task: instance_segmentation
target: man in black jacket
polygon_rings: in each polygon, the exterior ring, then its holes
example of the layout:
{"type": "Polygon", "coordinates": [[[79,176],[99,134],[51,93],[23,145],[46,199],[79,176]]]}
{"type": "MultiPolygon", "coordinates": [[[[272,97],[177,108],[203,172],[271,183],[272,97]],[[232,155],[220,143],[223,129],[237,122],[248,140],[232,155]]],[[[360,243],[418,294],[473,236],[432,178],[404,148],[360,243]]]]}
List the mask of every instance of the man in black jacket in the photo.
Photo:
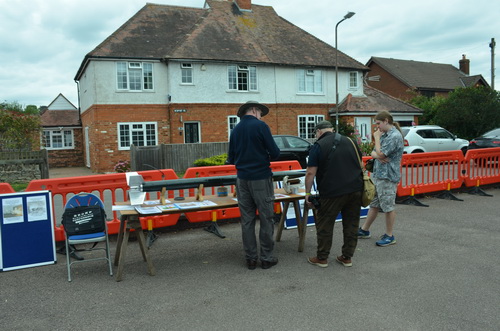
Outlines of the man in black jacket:
{"type": "Polygon", "coordinates": [[[358,146],[349,138],[333,132],[332,122],[322,120],[315,128],[318,139],[310,150],[305,182],[306,196],[306,204],[313,206],[309,200],[311,190],[315,176],[320,198],[320,207],[317,213],[316,225],[317,235],[317,252],[316,256],[308,258],[308,262],[319,267],[327,267],[332,242],[333,230],[337,215],[341,212],[342,218],[344,242],[342,248],[342,255],[336,257],[337,262],[347,267],[352,266],[352,259],[357,243],[357,236],[361,207],[361,198],[363,187],[362,171],[358,157],[362,157],[358,146]]]}
{"type": "Polygon", "coordinates": [[[241,223],[243,244],[247,266],[251,270],[255,269],[259,257],[255,232],[255,227],[257,215],[257,210],[259,211],[260,227],[259,235],[261,268],[267,269],[277,264],[279,260],[273,256],[274,240],[274,212],[273,208],[274,198],[274,191],[270,161],[279,158],[280,151],[273,138],[269,126],[260,119],[269,113],[268,107],[255,101],[249,101],[240,107],[237,114],[240,121],[233,130],[230,137],[228,156],[228,163],[234,164],[237,170],[237,177],[236,188],[239,208],[241,213],[241,223]]]}

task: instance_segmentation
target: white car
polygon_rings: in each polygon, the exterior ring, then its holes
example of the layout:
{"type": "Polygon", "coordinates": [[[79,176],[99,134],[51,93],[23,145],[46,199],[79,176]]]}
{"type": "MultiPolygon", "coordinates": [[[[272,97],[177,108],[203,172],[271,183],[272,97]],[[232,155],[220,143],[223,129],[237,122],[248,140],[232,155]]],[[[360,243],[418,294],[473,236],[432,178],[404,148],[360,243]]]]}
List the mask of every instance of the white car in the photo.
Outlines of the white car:
{"type": "Polygon", "coordinates": [[[455,150],[461,150],[465,154],[467,150],[469,143],[468,141],[457,137],[448,131],[441,127],[433,125],[419,125],[417,126],[401,127],[404,138],[404,154],[455,150]]]}

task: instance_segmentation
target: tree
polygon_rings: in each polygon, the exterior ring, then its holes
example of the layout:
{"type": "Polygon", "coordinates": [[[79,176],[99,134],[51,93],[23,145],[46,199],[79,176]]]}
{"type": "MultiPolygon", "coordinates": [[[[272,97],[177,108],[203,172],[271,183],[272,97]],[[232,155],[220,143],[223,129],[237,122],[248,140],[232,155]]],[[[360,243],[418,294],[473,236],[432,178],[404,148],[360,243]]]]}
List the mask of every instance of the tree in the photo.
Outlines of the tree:
{"type": "Polygon", "coordinates": [[[0,150],[25,149],[31,149],[39,144],[41,124],[40,117],[39,115],[33,115],[27,114],[13,110],[6,110],[0,109],[0,150]]]}
{"type": "Polygon", "coordinates": [[[419,119],[419,124],[423,125],[426,124],[435,124],[434,121],[437,109],[442,103],[446,101],[446,98],[439,96],[437,96],[430,98],[420,95],[416,95],[408,102],[411,104],[423,110],[423,115],[419,119]]]}
{"type": "Polygon", "coordinates": [[[488,87],[481,86],[475,87],[460,88],[450,93],[448,98],[437,106],[434,120],[435,124],[439,125],[447,129],[461,137],[467,139],[472,139],[494,128],[500,127],[500,93],[488,87]]]}

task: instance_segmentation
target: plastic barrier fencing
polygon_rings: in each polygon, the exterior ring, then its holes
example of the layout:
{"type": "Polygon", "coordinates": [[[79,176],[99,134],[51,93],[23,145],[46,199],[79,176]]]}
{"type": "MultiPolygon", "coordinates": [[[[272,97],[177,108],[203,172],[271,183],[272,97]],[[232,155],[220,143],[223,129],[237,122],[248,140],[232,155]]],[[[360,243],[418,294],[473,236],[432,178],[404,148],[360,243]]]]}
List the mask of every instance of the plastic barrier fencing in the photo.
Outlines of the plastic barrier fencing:
{"type": "Polygon", "coordinates": [[[15,193],[15,191],[11,186],[9,183],[0,183],[0,194],[15,193]]]}
{"type": "MultiPolygon", "coordinates": [[[[60,223],[66,201],[73,196],[81,192],[87,192],[97,194],[105,204],[105,209],[108,220],[108,230],[110,234],[114,234],[118,233],[120,223],[118,217],[117,212],[112,212],[112,205],[118,202],[127,201],[128,186],[126,182],[126,177],[124,173],[118,173],[114,174],[108,174],[63,178],[32,180],[25,191],[31,191],[50,190],[52,195],[52,200],[54,213],[53,218],[56,241],[64,241],[64,231],[60,223]]],[[[156,170],[139,172],[143,177],[145,181],[168,179],[178,179],[178,177],[172,169],[167,169],[160,171],[156,170]]],[[[149,193],[148,199],[159,199],[159,193],[149,193]]]]}
{"type": "MultiPolygon", "coordinates": [[[[411,196],[418,194],[445,191],[459,188],[463,186],[472,188],[491,184],[500,183],[500,148],[489,148],[468,151],[465,157],[460,151],[436,152],[429,153],[407,154],[403,155],[401,168],[402,178],[399,184],[397,193],[398,197],[411,196]]],[[[34,191],[49,190],[52,196],[53,210],[53,219],[56,241],[64,241],[64,232],[60,223],[64,207],[68,199],[79,192],[87,192],[97,194],[105,204],[105,209],[107,214],[109,234],[118,234],[119,224],[118,213],[111,210],[112,206],[117,202],[127,201],[128,191],[125,174],[121,173],[63,178],[32,180],[25,191],[34,191]]],[[[238,208],[229,208],[224,210],[186,213],[187,219],[191,222],[214,221],[221,219],[236,218],[240,216],[238,208]]],[[[237,174],[233,165],[222,166],[189,168],[183,178],[190,178],[229,175],[237,174]]],[[[143,217],[140,219],[144,229],[148,229],[150,219],[153,228],[175,225],[179,218],[179,214],[143,217]]],[[[163,169],[138,172],[143,176],[145,181],[153,181],[175,179],[180,179],[172,169],[163,169]]],[[[271,162],[272,171],[301,170],[300,164],[296,161],[271,162]]],[[[172,199],[177,196],[195,196],[196,189],[167,191],[167,199],[172,199]]],[[[15,193],[10,184],[0,183],[0,194],[15,193]]],[[[216,195],[218,187],[204,188],[204,195],[216,195]]],[[[151,192],[147,194],[147,199],[160,199],[160,192],[151,192]]],[[[228,188],[228,194],[232,194],[235,190],[233,186],[228,188]]],[[[280,213],[279,203],[274,209],[280,213]]],[[[371,157],[363,157],[364,163],[371,157]]]]}
{"type": "Polygon", "coordinates": [[[473,150],[468,151],[464,159],[464,182],[466,187],[476,187],[483,185],[498,183],[500,182],[500,171],[499,167],[500,151],[500,147],[498,148],[489,148],[473,150]]]}
{"type": "Polygon", "coordinates": [[[464,179],[462,174],[464,157],[462,152],[458,150],[457,151],[435,152],[426,153],[404,154],[401,163],[401,180],[398,186],[397,192],[397,196],[411,196],[418,194],[456,189],[461,187],[464,179]]]}

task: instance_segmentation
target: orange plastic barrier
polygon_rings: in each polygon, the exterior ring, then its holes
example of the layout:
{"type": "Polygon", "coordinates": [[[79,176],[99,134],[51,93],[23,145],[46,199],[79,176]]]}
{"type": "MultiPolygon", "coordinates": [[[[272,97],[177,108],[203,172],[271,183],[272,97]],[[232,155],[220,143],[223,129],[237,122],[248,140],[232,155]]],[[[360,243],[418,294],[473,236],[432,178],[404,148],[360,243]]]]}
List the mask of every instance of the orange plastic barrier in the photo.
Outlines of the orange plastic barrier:
{"type": "Polygon", "coordinates": [[[420,194],[432,192],[437,192],[459,188],[463,185],[464,177],[462,173],[464,157],[462,151],[456,151],[434,152],[426,153],[404,154],[402,159],[401,168],[402,177],[397,190],[397,196],[412,196],[416,194],[420,194]]]}
{"type": "MultiPolygon", "coordinates": [[[[232,207],[234,208],[220,209],[213,211],[210,210],[197,212],[192,212],[184,213],[189,222],[196,222],[213,221],[215,216],[218,219],[223,219],[240,218],[240,212],[238,207],[232,207]],[[212,214],[216,211],[216,215],[212,214]]],[[[220,166],[197,167],[188,168],[183,178],[209,177],[231,175],[236,175],[236,169],[234,165],[224,165],[220,166]]],[[[298,170],[302,169],[298,161],[280,161],[276,162],[271,162],[271,168],[273,172],[281,171],[298,170]]],[[[218,187],[210,187],[204,189],[204,194],[211,195],[216,195],[218,187]]],[[[235,190],[234,185],[231,185],[230,189],[228,189],[228,194],[232,194],[235,190]]],[[[195,189],[191,189],[189,192],[189,196],[195,196],[195,189]]]]}
{"type": "Polygon", "coordinates": [[[468,151],[464,159],[465,171],[464,182],[466,187],[477,187],[481,185],[500,183],[500,170],[499,166],[500,152],[500,147],[496,148],[489,148],[472,150],[468,151]]]}
{"type": "MultiPolygon", "coordinates": [[[[126,177],[124,173],[118,173],[114,174],[108,174],[63,178],[32,180],[25,191],[30,191],[51,190],[55,232],[56,241],[64,241],[64,231],[60,223],[65,204],[71,196],[80,192],[86,192],[93,193],[99,196],[106,206],[106,210],[108,217],[113,214],[113,219],[108,222],[108,229],[110,234],[114,234],[118,233],[119,227],[119,220],[117,217],[117,212],[111,212],[111,207],[115,202],[127,200],[127,196],[128,186],[126,182],[126,177]],[[106,203],[110,198],[112,203],[106,203]]],[[[143,177],[145,181],[168,179],[178,179],[178,177],[172,169],[164,169],[160,171],[156,170],[139,172],[143,177]]],[[[166,223],[171,224],[175,217],[175,225],[180,215],[166,215],[160,217],[168,217],[168,220],[158,220],[158,224],[166,223]]],[[[156,199],[159,199],[159,193],[151,193],[156,199]]]]}
{"type": "Polygon", "coordinates": [[[0,183],[0,194],[15,193],[14,189],[12,187],[9,183],[0,183]]]}

